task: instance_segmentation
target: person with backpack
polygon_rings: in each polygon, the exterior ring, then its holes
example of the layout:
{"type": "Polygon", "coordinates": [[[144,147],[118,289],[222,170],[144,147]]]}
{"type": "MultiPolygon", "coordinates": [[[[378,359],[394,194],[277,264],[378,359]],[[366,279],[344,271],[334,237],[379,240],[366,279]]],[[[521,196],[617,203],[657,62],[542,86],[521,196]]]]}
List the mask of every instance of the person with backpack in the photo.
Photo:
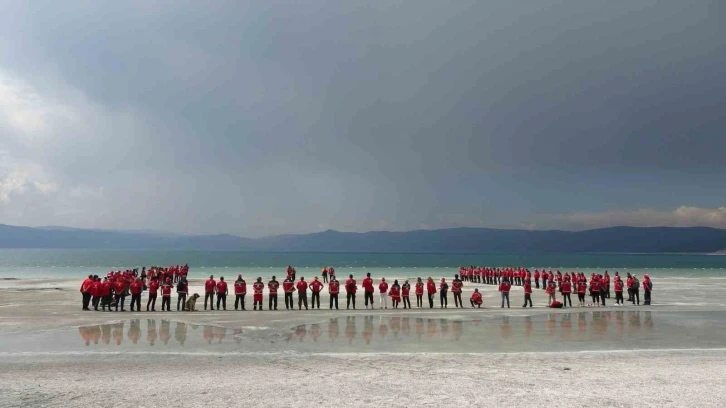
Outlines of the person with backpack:
{"type": "Polygon", "coordinates": [[[509,293],[511,288],[511,284],[509,282],[507,277],[504,277],[499,285],[499,292],[501,293],[502,303],[501,308],[504,308],[504,304],[506,299],[507,307],[508,308],[510,307],[509,298],[509,293]]]}
{"type": "Polygon", "coordinates": [[[329,293],[330,299],[329,297],[330,309],[332,310],[334,305],[336,310],[338,310],[338,297],[340,286],[339,282],[336,280],[335,275],[331,275],[328,287],[329,289],[329,293]]]}
{"type": "Polygon", "coordinates": [[[278,300],[277,292],[279,288],[279,283],[276,279],[276,276],[272,276],[272,278],[267,284],[269,294],[268,295],[268,310],[277,310],[277,306],[278,300]]]}
{"type": "Polygon", "coordinates": [[[409,300],[411,286],[410,285],[407,279],[401,287],[401,295],[404,309],[411,309],[410,298],[409,300]]]}
{"type": "Polygon", "coordinates": [[[628,296],[628,297],[626,301],[631,302],[633,301],[633,293],[632,286],[633,278],[631,274],[627,273],[626,283],[625,286],[627,290],[628,296]]]}
{"type": "Polygon", "coordinates": [[[422,308],[423,307],[423,303],[422,298],[424,291],[424,285],[421,278],[419,276],[415,285],[415,293],[417,302],[417,306],[418,308],[422,308]]]}
{"type": "Polygon", "coordinates": [[[357,288],[357,283],[352,274],[350,274],[348,279],[346,280],[345,284],[347,299],[347,309],[349,309],[352,303],[353,308],[355,311],[355,300],[357,288]]]}
{"type": "Polygon", "coordinates": [[[430,308],[433,308],[434,304],[434,296],[436,293],[436,286],[432,278],[428,277],[426,285],[429,304],[430,308]]]}
{"type": "Polygon", "coordinates": [[[650,305],[651,303],[651,297],[652,287],[653,285],[651,280],[648,274],[646,274],[645,273],[643,282],[644,296],[644,305],[650,305]]]}
{"type": "Polygon", "coordinates": [[[308,283],[304,281],[304,277],[301,276],[300,280],[296,285],[298,292],[298,307],[301,311],[303,304],[308,311],[307,293],[308,283]]]}
{"type": "Polygon", "coordinates": [[[463,282],[460,280],[458,275],[456,275],[452,283],[452,291],[454,298],[455,303],[455,307],[459,308],[463,308],[463,303],[461,297],[463,285],[463,282]]]}
{"type": "Polygon", "coordinates": [[[632,295],[631,303],[632,302],[634,306],[635,304],[640,305],[639,290],[640,283],[636,276],[634,274],[632,277],[631,289],[632,295]]]}
{"type": "Polygon", "coordinates": [[[240,307],[240,310],[245,310],[245,298],[247,286],[246,285],[246,281],[242,277],[240,273],[237,279],[234,284],[235,300],[235,310],[238,310],[238,307],[240,307]]]}
{"type": "Polygon", "coordinates": [[[263,282],[261,277],[258,277],[256,281],[253,285],[253,310],[258,310],[262,311],[263,309],[262,305],[264,288],[265,286],[263,282]]]}
{"type": "Polygon", "coordinates": [[[449,287],[445,280],[445,278],[442,278],[439,286],[440,300],[440,307],[443,308],[447,308],[448,306],[448,291],[449,287]]]}
{"type": "Polygon", "coordinates": [[[188,292],[188,282],[186,277],[182,277],[177,284],[176,289],[178,295],[177,306],[177,311],[183,310],[185,305],[188,292]]]}
{"type": "Polygon", "coordinates": [[[390,291],[388,295],[391,297],[392,303],[392,308],[397,309],[399,304],[401,300],[401,289],[398,280],[394,280],[394,282],[390,289],[390,291]]]}

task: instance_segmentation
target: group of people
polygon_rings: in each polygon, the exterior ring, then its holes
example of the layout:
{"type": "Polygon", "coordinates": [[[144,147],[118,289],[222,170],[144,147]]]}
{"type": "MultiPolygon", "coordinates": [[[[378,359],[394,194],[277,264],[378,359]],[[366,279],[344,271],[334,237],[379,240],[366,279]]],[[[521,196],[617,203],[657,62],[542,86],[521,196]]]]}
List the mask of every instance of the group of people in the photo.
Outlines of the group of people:
{"type": "MultiPolygon", "coordinates": [[[[384,277],[376,284],[368,272],[361,283],[365,308],[374,308],[374,296],[378,294],[379,308],[384,309],[393,308],[411,309],[411,290],[416,298],[416,308],[424,308],[424,293],[429,307],[433,309],[437,293],[440,308],[448,308],[448,293],[452,292],[455,308],[464,308],[462,296],[464,282],[496,284],[501,295],[501,308],[510,307],[509,294],[513,285],[523,285],[524,307],[532,307],[532,278],[537,289],[542,288],[548,296],[548,308],[572,307],[571,294],[577,293],[579,306],[606,306],[606,299],[610,298],[611,278],[607,270],[604,275],[592,274],[588,280],[584,273],[562,273],[535,269],[534,275],[527,268],[508,268],[470,267],[459,269],[465,275],[455,275],[450,286],[445,277],[436,282],[430,276],[425,281],[419,277],[412,286],[407,279],[401,285],[397,279],[390,284],[384,277]],[[588,291],[593,303],[585,301],[588,291]],[[562,302],[557,299],[557,292],[561,295],[562,302]]],[[[131,311],[141,311],[141,296],[144,291],[149,291],[146,311],[154,311],[158,293],[162,298],[162,311],[171,311],[171,295],[176,286],[177,311],[183,310],[189,294],[187,276],[189,266],[143,269],[140,274],[137,269],[112,272],[102,279],[92,274],[82,282],[83,310],[97,309],[123,311],[126,297],[131,296],[131,311]]],[[[288,265],[285,278],[281,284],[274,275],[266,284],[259,276],[251,285],[253,310],[263,310],[263,296],[266,288],[268,292],[267,310],[278,310],[278,292],[282,290],[286,310],[294,310],[296,301],[298,310],[320,308],[320,296],[327,283],[329,298],[329,308],[338,310],[341,290],[345,291],[347,309],[355,309],[358,283],[351,274],[344,282],[337,281],[333,267],[324,267],[322,281],[316,276],[309,282],[303,276],[296,280],[296,269],[288,265]]],[[[217,282],[212,274],[204,283],[204,310],[214,310],[216,305],[217,310],[227,310],[227,297],[231,289],[222,276],[217,282]]],[[[612,282],[616,305],[622,305],[626,301],[639,305],[641,281],[629,272],[624,282],[616,271],[612,282]],[[623,292],[628,292],[628,300],[624,299],[623,292]]],[[[232,285],[235,298],[234,310],[246,310],[247,282],[239,275],[232,285]]],[[[653,283],[647,274],[643,276],[644,305],[650,305],[653,283]]],[[[483,301],[482,293],[476,287],[468,300],[471,307],[481,308],[483,301]]]]}
{"type": "Polygon", "coordinates": [[[148,268],[144,267],[139,272],[138,268],[121,271],[112,271],[102,278],[97,275],[89,275],[82,283],[80,290],[82,297],[82,310],[87,311],[92,309],[98,311],[100,306],[102,311],[120,311],[125,312],[125,302],[127,297],[131,297],[130,311],[141,311],[141,294],[148,289],[149,295],[146,310],[154,311],[157,297],[160,291],[162,298],[162,310],[170,310],[171,297],[175,281],[179,298],[177,304],[177,311],[181,308],[186,298],[188,282],[186,277],[190,268],[186,264],[183,266],[174,265],[166,268],[154,266],[148,268]]]}
{"type": "MultiPolygon", "coordinates": [[[[573,292],[578,294],[578,306],[606,306],[606,299],[610,298],[611,278],[607,270],[602,274],[591,274],[589,281],[584,273],[578,272],[562,273],[558,270],[555,272],[535,269],[534,274],[524,268],[510,269],[472,268],[460,268],[460,270],[467,270],[467,275],[472,271],[480,270],[484,271],[484,283],[498,283],[502,299],[501,307],[510,307],[509,294],[512,283],[523,286],[524,296],[524,307],[532,307],[532,277],[534,277],[535,288],[540,289],[540,277],[542,288],[548,296],[548,307],[557,308],[572,306],[571,296],[573,292]],[[588,292],[592,299],[592,303],[587,303],[586,298],[588,292]],[[557,293],[561,293],[562,301],[557,300],[557,293]],[[491,282],[488,274],[492,273],[491,282]]],[[[640,282],[636,276],[628,273],[625,282],[621,278],[618,271],[612,280],[615,294],[616,306],[623,305],[625,301],[640,305],[640,282]],[[624,300],[623,294],[624,290],[628,292],[628,299],[624,300]]],[[[642,285],[644,294],[644,305],[650,305],[653,284],[648,274],[644,274],[642,285]]]]}

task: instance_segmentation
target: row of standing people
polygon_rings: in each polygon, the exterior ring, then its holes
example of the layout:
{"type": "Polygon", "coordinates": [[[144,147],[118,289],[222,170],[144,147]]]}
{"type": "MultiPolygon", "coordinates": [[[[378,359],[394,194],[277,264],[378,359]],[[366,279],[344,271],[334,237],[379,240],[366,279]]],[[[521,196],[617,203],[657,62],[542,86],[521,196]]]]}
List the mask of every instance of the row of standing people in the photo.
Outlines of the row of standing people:
{"type": "MultiPolygon", "coordinates": [[[[99,303],[104,311],[111,311],[112,301],[116,311],[124,311],[125,297],[131,295],[131,311],[141,310],[141,294],[146,288],[141,278],[134,279],[134,275],[121,274],[110,279],[106,277],[102,280],[96,276],[89,276],[80,287],[84,300],[83,309],[88,311],[88,301],[92,302],[94,309],[98,310],[99,303]]],[[[284,293],[286,310],[294,309],[293,294],[297,292],[298,309],[308,308],[307,292],[310,288],[312,308],[320,308],[320,294],[325,284],[316,277],[309,283],[302,277],[295,283],[295,268],[288,268],[288,275],[281,285],[274,277],[265,285],[260,277],[252,284],[253,298],[253,310],[263,310],[262,300],[265,286],[268,290],[268,310],[277,310],[277,293],[281,286],[284,293]]],[[[450,288],[454,297],[454,307],[463,307],[462,293],[463,281],[456,274],[450,287],[443,277],[437,285],[430,276],[425,283],[419,277],[413,287],[417,308],[423,307],[423,297],[426,292],[429,307],[433,309],[435,294],[439,294],[440,308],[448,308],[448,293],[450,288]]],[[[392,308],[398,308],[402,303],[404,309],[411,308],[410,297],[411,285],[407,279],[401,286],[396,279],[391,286],[383,277],[377,286],[381,308],[387,309],[389,296],[392,308]]],[[[549,296],[548,306],[556,302],[556,290],[563,295],[563,306],[571,305],[570,295],[575,287],[582,307],[587,286],[584,274],[572,274],[577,277],[577,282],[573,285],[568,274],[556,287],[552,278],[544,288],[549,296]]],[[[218,282],[211,275],[205,283],[204,309],[214,310],[215,296],[217,309],[226,310],[226,299],[229,292],[227,283],[222,276],[218,282]]],[[[162,311],[169,311],[171,294],[173,286],[170,278],[152,276],[148,286],[149,294],[146,310],[154,311],[158,293],[162,294],[162,311]]],[[[594,304],[605,304],[605,299],[610,297],[607,271],[604,276],[593,275],[589,287],[594,304]]],[[[235,310],[246,310],[245,299],[247,292],[247,282],[239,275],[234,284],[235,310]]],[[[374,296],[376,289],[369,272],[362,282],[365,308],[374,308],[374,296]]],[[[356,307],[356,293],[358,289],[356,281],[351,274],[344,284],[347,301],[347,308],[356,307]]],[[[329,274],[328,291],[330,295],[330,309],[338,307],[338,296],[340,292],[340,283],[333,274],[329,274]]],[[[188,293],[188,283],[185,276],[176,285],[178,297],[176,311],[183,310],[188,293]]],[[[627,287],[630,301],[639,303],[639,286],[637,278],[628,274],[627,287]]],[[[502,296],[502,307],[509,306],[509,293],[512,283],[505,276],[498,286],[502,296]]],[[[531,297],[532,289],[531,280],[525,277],[524,284],[525,305],[532,307],[531,297]]],[[[476,288],[468,301],[472,307],[482,307],[482,294],[476,288]]],[[[622,282],[616,271],[616,304],[622,304],[622,282]]],[[[644,284],[646,304],[650,304],[651,281],[646,274],[644,284]]]]}
{"type": "MultiPolygon", "coordinates": [[[[442,278],[438,286],[430,276],[425,285],[420,277],[412,288],[407,279],[402,285],[395,279],[391,285],[384,278],[375,286],[369,272],[362,282],[365,308],[375,309],[374,298],[377,288],[380,308],[388,309],[390,297],[392,308],[397,309],[400,305],[405,309],[411,308],[410,293],[412,289],[416,297],[417,307],[423,307],[424,287],[428,296],[429,308],[434,308],[434,296],[438,292],[440,296],[440,308],[448,308],[449,284],[442,278]]],[[[317,276],[308,283],[303,276],[296,283],[292,273],[280,284],[274,275],[266,285],[259,276],[252,285],[253,299],[253,310],[263,310],[263,295],[266,287],[268,291],[268,310],[278,310],[278,292],[281,288],[285,298],[285,308],[292,311],[295,307],[294,295],[297,294],[297,310],[308,309],[308,290],[310,290],[310,307],[320,309],[320,295],[324,288],[324,284],[317,276]]],[[[205,295],[204,310],[213,309],[214,298],[217,297],[217,307],[226,310],[226,298],[228,291],[226,284],[221,288],[212,275],[205,283],[205,295]]],[[[245,299],[248,292],[247,283],[239,274],[233,286],[235,298],[235,310],[246,310],[245,299]]],[[[329,309],[339,309],[338,298],[341,292],[341,284],[333,274],[328,276],[329,309]]],[[[346,295],[346,307],[355,309],[358,285],[352,274],[343,284],[346,295]]],[[[464,303],[461,297],[463,285],[457,274],[450,289],[453,294],[455,307],[463,307],[464,303]]],[[[479,298],[478,302],[481,304],[481,296],[477,288],[475,292],[479,298]]]]}

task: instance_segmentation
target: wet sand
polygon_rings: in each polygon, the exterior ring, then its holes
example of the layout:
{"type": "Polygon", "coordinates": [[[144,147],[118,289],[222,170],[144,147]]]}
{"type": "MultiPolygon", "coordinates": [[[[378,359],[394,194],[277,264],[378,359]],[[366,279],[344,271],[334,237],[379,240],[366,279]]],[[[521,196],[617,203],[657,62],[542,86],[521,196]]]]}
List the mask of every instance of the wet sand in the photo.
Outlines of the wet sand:
{"type": "MultiPolygon", "coordinates": [[[[272,390],[274,405],[289,406],[305,403],[322,405],[377,406],[506,405],[615,406],[717,406],[726,401],[722,395],[726,379],[726,307],[719,303],[722,279],[685,281],[674,278],[658,280],[653,305],[597,308],[547,309],[544,292],[535,290],[533,309],[523,309],[521,288],[512,289],[512,309],[500,309],[495,286],[475,285],[484,291],[485,309],[454,309],[451,294],[448,309],[429,309],[365,311],[358,296],[357,310],[327,311],[327,295],[322,296],[322,310],[285,311],[282,295],[277,311],[233,311],[233,296],[227,311],[112,313],[80,311],[79,282],[66,280],[0,281],[0,406],[87,406],[104,398],[136,406],[232,406],[261,400],[272,390]],[[591,398],[593,384],[597,384],[599,398],[591,398]]],[[[201,293],[201,280],[192,280],[192,290],[201,293]]],[[[467,302],[474,285],[467,285],[463,298],[467,302]]]]}

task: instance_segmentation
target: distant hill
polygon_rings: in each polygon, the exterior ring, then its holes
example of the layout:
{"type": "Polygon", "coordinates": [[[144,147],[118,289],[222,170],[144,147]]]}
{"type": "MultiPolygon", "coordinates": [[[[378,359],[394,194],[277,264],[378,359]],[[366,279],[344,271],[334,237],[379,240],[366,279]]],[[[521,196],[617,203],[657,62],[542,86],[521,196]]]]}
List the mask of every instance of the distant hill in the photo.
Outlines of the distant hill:
{"type": "Polygon", "coordinates": [[[101,249],[169,249],[190,250],[320,252],[379,252],[402,253],[561,253],[584,252],[617,253],[711,253],[722,252],[726,246],[726,230],[701,227],[687,228],[657,227],[653,228],[617,227],[574,232],[553,230],[543,231],[514,230],[479,228],[462,228],[400,232],[377,231],[362,233],[341,232],[330,230],[318,233],[274,236],[256,239],[245,238],[229,235],[209,235],[189,236],[141,231],[92,230],[56,227],[37,228],[0,225],[0,248],[78,248],[101,249]]]}

